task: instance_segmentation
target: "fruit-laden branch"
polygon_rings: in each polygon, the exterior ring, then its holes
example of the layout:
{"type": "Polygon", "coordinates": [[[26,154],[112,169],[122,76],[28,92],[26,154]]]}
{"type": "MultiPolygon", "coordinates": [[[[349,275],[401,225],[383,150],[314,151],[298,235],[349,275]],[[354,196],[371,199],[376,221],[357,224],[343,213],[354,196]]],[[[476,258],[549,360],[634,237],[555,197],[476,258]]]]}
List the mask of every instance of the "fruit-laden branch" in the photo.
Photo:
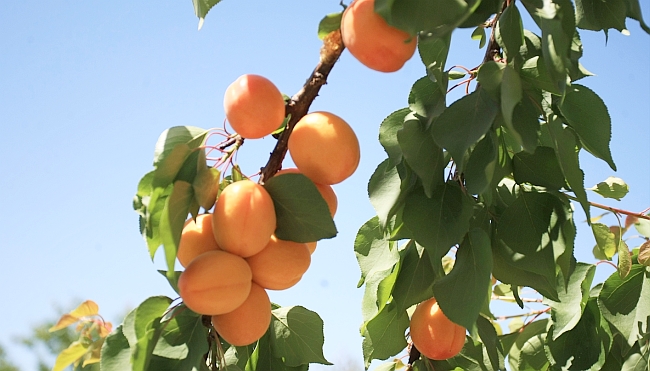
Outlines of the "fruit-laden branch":
{"type": "Polygon", "coordinates": [[[270,156],[266,165],[262,168],[259,183],[262,184],[280,170],[287,151],[288,142],[293,129],[299,120],[308,113],[309,108],[314,99],[317,97],[321,87],[327,82],[327,78],[334,65],[339,58],[344,48],[341,36],[340,29],[332,32],[324,38],[320,54],[320,61],[300,91],[294,95],[286,105],[286,114],[289,118],[286,128],[280,135],[275,147],[270,156]]]}

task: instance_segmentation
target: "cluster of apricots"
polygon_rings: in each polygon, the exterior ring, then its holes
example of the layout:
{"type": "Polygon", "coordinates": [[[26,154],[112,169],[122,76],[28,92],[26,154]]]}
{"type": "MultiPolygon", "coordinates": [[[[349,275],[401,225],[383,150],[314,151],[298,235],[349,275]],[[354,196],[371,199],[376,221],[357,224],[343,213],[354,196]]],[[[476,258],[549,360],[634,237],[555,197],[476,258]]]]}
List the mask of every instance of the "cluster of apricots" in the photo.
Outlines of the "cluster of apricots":
{"type": "Polygon", "coordinates": [[[341,24],[341,31],[343,43],[354,57],[367,67],[382,72],[394,72],[400,69],[414,54],[416,47],[416,36],[389,25],[383,18],[374,11],[375,0],[355,0],[343,13],[341,24]]]}
{"type": "MultiPolygon", "coordinates": [[[[278,239],[274,234],[276,227],[276,216],[273,201],[263,186],[250,180],[242,180],[227,185],[216,200],[212,213],[203,214],[187,221],[182,231],[176,258],[185,269],[178,280],[179,293],[188,308],[200,314],[212,316],[212,323],[219,335],[230,344],[240,346],[251,344],[263,336],[271,322],[271,304],[266,290],[284,290],[296,284],[309,267],[317,242],[300,243],[278,239]]],[[[325,112],[315,112],[304,116],[296,125],[288,143],[289,150],[297,168],[280,170],[276,176],[286,173],[302,173],[313,181],[328,206],[331,216],[335,214],[337,207],[337,198],[331,186],[344,180],[356,170],[360,157],[359,143],[356,136],[348,124],[338,116],[325,112]]],[[[243,138],[260,138],[272,133],[282,125],[285,115],[285,103],[282,95],[271,81],[259,75],[243,75],[227,88],[224,100],[226,117],[232,128],[243,138]]]]}

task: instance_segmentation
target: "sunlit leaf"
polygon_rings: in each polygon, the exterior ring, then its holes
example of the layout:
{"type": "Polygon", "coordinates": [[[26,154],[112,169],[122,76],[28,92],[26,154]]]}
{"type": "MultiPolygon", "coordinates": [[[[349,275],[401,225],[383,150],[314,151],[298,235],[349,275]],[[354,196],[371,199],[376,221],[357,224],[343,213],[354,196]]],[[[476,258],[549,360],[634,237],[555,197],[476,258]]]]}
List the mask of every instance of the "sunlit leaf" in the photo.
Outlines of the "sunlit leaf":
{"type": "Polygon", "coordinates": [[[323,321],[316,313],[300,306],[282,307],[272,311],[272,327],[273,331],[270,338],[274,356],[283,359],[288,366],[294,367],[310,363],[318,363],[326,365],[332,365],[324,358],[322,349],[324,340],[323,333],[323,321]]]}
{"type": "Polygon", "coordinates": [[[621,200],[629,191],[629,187],[621,178],[610,176],[604,181],[599,183],[590,189],[604,197],[608,198],[612,198],[617,200],[621,200]]]}
{"type": "Polygon", "coordinates": [[[341,21],[342,17],[342,11],[337,13],[332,13],[327,15],[319,22],[318,31],[318,35],[319,39],[323,39],[330,33],[340,28],[341,21]]]}

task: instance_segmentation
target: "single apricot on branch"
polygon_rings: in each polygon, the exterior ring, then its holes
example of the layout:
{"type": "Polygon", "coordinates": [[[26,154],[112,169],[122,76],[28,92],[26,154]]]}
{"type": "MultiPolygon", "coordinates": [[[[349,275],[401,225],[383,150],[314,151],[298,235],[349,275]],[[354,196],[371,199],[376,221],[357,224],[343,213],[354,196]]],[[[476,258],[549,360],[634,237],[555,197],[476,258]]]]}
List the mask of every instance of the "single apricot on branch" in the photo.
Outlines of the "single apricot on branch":
{"type": "Polygon", "coordinates": [[[445,360],[458,354],[464,346],[465,340],[466,329],[448,319],[441,310],[435,298],[433,298],[418,304],[410,320],[410,335],[413,343],[420,353],[430,359],[437,360],[445,360]]]}
{"type": "Polygon", "coordinates": [[[228,185],[223,191],[215,203],[212,222],[213,234],[218,245],[221,249],[242,257],[247,257],[256,254],[264,248],[269,241],[276,227],[276,215],[272,199],[264,187],[249,180],[243,180],[228,185]]]}
{"type": "Polygon", "coordinates": [[[187,307],[197,313],[205,315],[214,315],[227,313],[239,307],[248,297],[251,287],[252,272],[246,261],[240,257],[221,250],[215,250],[204,253],[193,259],[179,278],[178,285],[180,295],[187,307]]]}
{"type": "Polygon", "coordinates": [[[340,117],[328,112],[313,112],[303,117],[296,125],[288,142],[288,149],[295,164],[300,171],[315,183],[320,184],[330,185],[339,183],[351,176],[357,168],[360,160],[360,149],[358,139],[352,128],[340,117]]]}
{"type": "Polygon", "coordinates": [[[394,72],[400,69],[414,54],[416,47],[416,37],[404,31],[390,25],[378,14],[374,10],[375,0],[355,0],[343,13],[341,24],[341,31],[344,45],[356,59],[369,68],[382,72],[394,72]]]}
{"type": "Polygon", "coordinates": [[[298,283],[311,264],[311,255],[305,243],[300,243],[278,239],[274,235],[264,249],[257,254],[246,259],[252,272],[252,280],[256,283],[265,288],[273,290],[283,290],[293,286],[298,283]]]}
{"type": "Polygon", "coordinates": [[[272,82],[263,76],[247,74],[241,76],[226,89],[224,100],[224,108],[226,117],[231,126],[241,137],[249,139],[257,139],[270,134],[282,125],[285,115],[285,104],[282,94],[272,82]]]}
{"type": "Polygon", "coordinates": [[[261,338],[266,332],[270,324],[271,318],[271,305],[269,297],[265,290],[257,284],[253,283],[248,297],[241,305],[231,312],[224,314],[212,316],[212,323],[219,335],[230,344],[236,346],[245,346],[253,343],[261,338]]]}
{"type": "Polygon", "coordinates": [[[193,259],[199,255],[208,251],[219,249],[214,237],[212,229],[212,214],[204,214],[196,216],[196,223],[192,218],[186,222],[181,234],[180,242],[178,248],[177,257],[180,263],[183,267],[187,267],[193,259]]]}

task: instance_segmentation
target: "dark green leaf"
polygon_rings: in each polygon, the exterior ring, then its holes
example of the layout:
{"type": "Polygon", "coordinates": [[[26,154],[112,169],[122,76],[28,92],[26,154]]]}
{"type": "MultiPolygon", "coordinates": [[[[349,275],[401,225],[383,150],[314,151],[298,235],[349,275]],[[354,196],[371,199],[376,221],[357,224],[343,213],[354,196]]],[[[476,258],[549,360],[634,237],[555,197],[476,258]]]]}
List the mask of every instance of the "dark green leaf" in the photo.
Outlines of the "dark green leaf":
{"type": "Polygon", "coordinates": [[[525,183],[529,183],[533,185],[543,186],[549,189],[558,190],[565,186],[565,180],[563,175],[554,150],[552,148],[540,146],[536,148],[534,154],[523,152],[517,153],[513,158],[513,173],[515,181],[520,184],[525,183]]]}
{"type": "Polygon", "coordinates": [[[626,30],[625,22],[627,10],[626,1],[622,0],[576,0],[576,16],[577,26],[581,28],[596,31],[602,30],[606,32],[612,28],[621,31],[626,30]]]}
{"type": "Polygon", "coordinates": [[[501,0],[482,0],[480,4],[476,10],[458,27],[461,28],[470,28],[482,25],[493,15],[500,11],[501,4],[501,0]]]}
{"type": "Polygon", "coordinates": [[[595,272],[595,265],[583,263],[577,263],[575,269],[568,278],[568,282],[565,287],[564,279],[558,279],[557,291],[560,301],[555,301],[548,299],[544,299],[546,304],[551,307],[551,315],[553,322],[553,331],[549,335],[549,340],[555,340],[566,332],[572,330],[579,322],[587,304],[588,297],[595,272]]]}
{"type": "Polygon", "coordinates": [[[435,282],[433,288],[435,296],[440,307],[448,318],[468,329],[473,326],[488,292],[488,288],[491,284],[492,260],[492,252],[489,237],[482,229],[473,229],[468,233],[458,249],[456,261],[452,270],[449,274],[435,282]]]}
{"type": "Polygon", "coordinates": [[[627,17],[637,20],[639,22],[640,26],[646,33],[650,34],[650,27],[645,23],[643,19],[640,5],[639,0],[626,0],[627,6],[627,17]]]}
{"type": "Polygon", "coordinates": [[[612,169],[616,172],[616,167],[611,156],[609,145],[611,138],[611,120],[607,108],[601,99],[593,91],[586,87],[574,83],[567,91],[563,102],[559,107],[562,114],[570,126],[574,129],[585,149],[586,149],[595,156],[607,162],[612,169]]]}
{"type": "Polygon", "coordinates": [[[523,25],[521,16],[515,2],[512,2],[502,13],[497,23],[495,36],[499,44],[504,50],[509,64],[521,60],[520,49],[524,44],[523,25]]]}
{"type": "Polygon", "coordinates": [[[545,335],[548,329],[549,320],[547,318],[532,322],[525,327],[519,332],[514,343],[510,348],[508,360],[511,370],[520,370],[519,364],[522,364],[523,358],[527,357],[526,353],[522,354],[523,349],[530,340],[540,336],[545,335]]]}
{"type": "Polygon", "coordinates": [[[440,259],[454,245],[460,243],[469,228],[469,222],[473,213],[473,202],[461,189],[457,183],[451,181],[437,187],[433,193],[433,197],[429,198],[422,192],[411,192],[407,197],[404,212],[404,222],[413,235],[416,241],[429,250],[433,259],[440,259]]]}
{"type": "Polygon", "coordinates": [[[432,132],[434,139],[439,146],[449,151],[457,166],[459,171],[462,171],[463,158],[468,148],[476,143],[487,131],[491,126],[499,110],[497,103],[481,87],[470,94],[463,97],[452,104],[434,122],[432,128],[432,132]]]}
{"type": "Polygon", "coordinates": [[[478,5],[477,3],[472,7],[468,6],[465,1],[441,0],[428,1],[424,0],[403,1],[389,0],[377,0],[375,3],[375,11],[381,15],[388,23],[413,35],[420,31],[427,31],[435,35],[440,36],[448,34],[465,20],[478,5]],[[446,11],[439,11],[443,9],[446,11]]]}
{"type": "Polygon", "coordinates": [[[418,49],[421,59],[427,70],[427,74],[432,81],[438,84],[441,92],[445,92],[447,89],[447,83],[444,72],[445,66],[449,51],[451,39],[451,34],[441,37],[437,37],[430,35],[425,36],[421,34],[418,41],[418,49]]]}
{"type": "Polygon", "coordinates": [[[298,242],[311,242],[336,236],[337,231],[328,208],[327,204],[312,181],[303,175],[296,173],[287,173],[270,178],[264,186],[273,199],[277,220],[275,235],[280,239],[298,242]]]}
{"type": "Polygon", "coordinates": [[[482,49],[485,45],[487,41],[486,33],[484,27],[479,26],[474,30],[471,36],[472,40],[478,40],[479,42],[479,49],[482,49]]]}
{"type": "Polygon", "coordinates": [[[308,364],[292,367],[286,364],[283,359],[274,355],[275,349],[273,345],[273,338],[274,334],[272,331],[268,331],[258,342],[245,367],[245,371],[295,371],[308,371],[308,364]]]}
{"type": "Polygon", "coordinates": [[[480,194],[486,190],[491,183],[493,178],[498,158],[498,145],[496,136],[492,131],[488,131],[484,138],[480,140],[472,151],[469,158],[464,173],[466,190],[472,194],[480,194]]]}
{"type": "Polygon", "coordinates": [[[509,128],[513,128],[513,113],[516,107],[522,99],[523,95],[521,80],[518,72],[510,65],[506,65],[503,71],[501,86],[501,110],[505,123],[509,128]]]}
{"type": "Polygon", "coordinates": [[[411,112],[409,108],[404,108],[391,113],[388,117],[384,119],[380,126],[379,135],[379,141],[389,157],[391,164],[395,165],[402,161],[402,152],[398,142],[397,133],[402,127],[406,116],[411,112]]]}
{"type": "Polygon", "coordinates": [[[604,317],[626,340],[629,346],[632,346],[637,340],[640,333],[640,326],[647,326],[647,319],[650,314],[650,274],[647,267],[636,264],[631,267],[630,273],[625,278],[621,278],[618,273],[614,273],[606,280],[598,297],[598,305],[604,317]]]}
{"type": "Polygon", "coordinates": [[[396,303],[391,302],[382,309],[375,317],[363,324],[361,331],[363,338],[363,350],[366,367],[367,368],[373,359],[378,359],[383,360],[395,355],[404,349],[407,345],[405,333],[409,325],[409,317],[406,311],[398,309],[396,303]]]}
{"type": "Polygon", "coordinates": [[[500,86],[502,81],[504,71],[506,64],[504,63],[499,63],[492,61],[488,61],[480,67],[477,75],[477,79],[482,88],[489,92],[492,96],[495,99],[499,98],[501,94],[500,86]]]}
{"type": "Polygon", "coordinates": [[[192,182],[192,185],[197,203],[206,210],[211,209],[215,202],[219,192],[220,172],[217,168],[208,167],[206,161],[205,151],[200,150],[197,157],[196,174],[192,182]]]}
{"type": "Polygon", "coordinates": [[[530,97],[525,95],[522,101],[514,107],[512,122],[512,127],[509,127],[509,132],[517,141],[523,150],[529,153],[534,153],[537,146],[540,129],[539,114],[530,97]]]}
{"type": "Polygon", "coordinates": [[[548,71],[544,58],[541,56],[535,56],[525,61],[520,72],[523,81],[539,89],[544,90],[557,95],[561,95],[562,92],[555,83],[548,71]]]}
{"type": "Polygon", "coordinates": [[[433,293],[432,288],[435,277],[435,273],[428,253],[425,249],[410,241],[405,248],[400,251],[400,270],[396,279],[392,294],[398,310],[405,310],[414,305],[432,297],[433,293]]]}
{"type": "Polygon", "coordinates": [[[134,326],[135,334],[137,341],[132,352],[132,358],[133,368],[139,370],[146,370],[152,358],[154,349],[162,331],[161,319],[172,301],[170,298],[162,296],[155,296],[147,299],[142,303],[138,307],[135,311],[134,326]]]}
{"type": "Polygon", "coordinates": [[[318,28],[318,35],[319,39],[323,40],[328,34],[339,29],[340,27],[342,16],[342,11],[337,13],[332,13],[325,16],[320,22],[318,28]]]}
{"type": "Polygon", "coordinates": [[[204,362],[203,357],[208,352],[208,343],[205,341],[208,336],[208,330],[203,324],[201,315],[198,315],[183,306],[178,306],[171,311],[162,321],[162,333],[154,351],[154,355],[161,357],[167,362],[174,360],[179,361],[175,364],[176,370],[193,370],[191,369],[199,370],[199,365],[204,362]]]}
{"type": "Polygon", "coordinates": [[[574,327],[569,331],[564,333],[555,339],[551,339],[551,333],[547,337],[547,341],[551,363],[552,364],[564,370],[568,369],[583,370],[600,370],[604,363],[606,354],[611,344],[611,337],[601,323],[601,317],[596,303],[596,299],[592,298],[574,327]]]}
{"type": "Polygon", "coordinates": [[[497,332],[492,322],[481,316],[479,316],[476,322],[478,333],[484,345],[488,360],[492,370],[505,370],[504,358],[505,354],[501,343],[499,340],[497,332]]]}
{"type": "Polygon", "coordinates": [[[176,181],[170,196],[167,198],[160,222],[160,233],[161,239],[165,252],[165,260],[167,264],[168,278],[173,279],[174,270],[177,252],[182,230],[186,221],[193,196],[193,191],[192,187],[189,183],[182,181],[176,181]]]}
{"type": "Polygon", "coordinates": [[[272,327],[273,331],[270,338],[274,356],[283,359],[286,364],[291,367],[295,367],[310,363],[318,363],[326,365],[332,365],[324,358],[322,348],[324,343],[323,328],[323,322],[317,313],[300,306],[295,306],[291,307],[283,307],[272,310],[272,327]]]}
{"type": "Polygon", "coordinates": [[[100,366],[101,370],[106,371],[122,371],[131,369],[131,352],[129,343],[122,330],[124,325],[119,325],[106,339],[104,344],[101,349],[100,366]]]}
{"type": "Polygon", "coordinates": [[[545,126],[551,135],[552,140],[552,144],[556,152],[557,157],[564,176],[586,214],[588,221],[590,218],[590,207],[584,186],[584,174],[580,167],[579,162],[577,144],[575,135],[570,129],[562,127],[560,120],[554,115],[549,115],[549,121],[545,126]]]}
{"type": "Polygon", "coordinates": [[[443,153],[441,148],[437,146],[432,137],[429,130],[425,129],[417,118],[407,115],[402,129],[397,132],[398,140],[405,160],[422,181],[423,186],[426,196],[431,197],[433,190],[444,182],[444,170],[446,166],[443,153]]]}
{"type": "Polygon", "coordinates": [[[408,99],[410,110],[418,117],[423,119],[422,122],[425,123],[425,129],[427,129],[432,119],[440,115],[440,113],[446,108],[446,92],[440,88],[439,84],[434,83],[430,78],[425,76],[416,81],[412,87],[408,99]]]}

